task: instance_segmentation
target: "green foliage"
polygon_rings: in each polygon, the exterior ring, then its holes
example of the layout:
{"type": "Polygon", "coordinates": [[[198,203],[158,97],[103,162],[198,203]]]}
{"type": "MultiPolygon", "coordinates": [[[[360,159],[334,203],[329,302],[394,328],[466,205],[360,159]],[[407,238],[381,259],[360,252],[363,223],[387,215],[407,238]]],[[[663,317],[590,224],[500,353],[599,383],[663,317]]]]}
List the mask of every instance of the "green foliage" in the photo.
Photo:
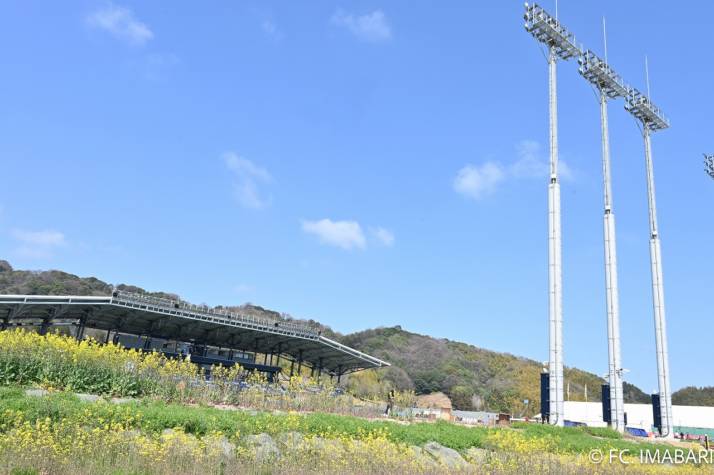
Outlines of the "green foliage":
{"type": "Polygon", "coordinates": [[[449,396],[452,401],[452,403],[455,407],[467,409],[473,409],[472,399],[474,395],[473,389],[467,386],[461,385],[457,385],[450,388],[449,396]]]}
{"type": "Polygon", "coordinates": [[[582,430],[589,434],[597,437],[615,439],[621,439],[623,435],[613,429],[605,427],[591,427],[585,426],[580,428],[582,430]]]}
{"type": "MultiPolygon", "coordinates": [[[[399,389],[415,389],[418,395],[440,391],[450,396],[455,409],[482,409],[528,416],[538,414],[540,396],[539,381],[541,366],[538,362],[508,354],[485,350],[463,343],[411,333],[398,326],[390,328],[378,328],[344,336],[341,341],[350,346],[388,361],[401,370],[382,370],[384,383],[399,389]],[[473,401],[484,401],[484,407],[477,407],[473,401]],[[526,398],[530,403],[524,405],[526,398]]],[[[570,387],[570,400],[583,401],[586,396],[589,401],[600,401],[602,379],[596,375],[574,368],[565,368],[565,381],[570,387]]],[[[639,401],[643,393],[631,385],[626,385],[625,402],[639,401]]]]}
{"type": "Polygon", "coordinates": [[[652,402],[650,396],[637,387],[629,383],[625,382],[623,384],[623,393],[625,402],[634,403],[643,403],[648,404],[652,402]]]}
{"type": "Polygon", "coordinates": [[[528,437],[535,439],[551,438],[560,453],[589,453],[592,449],[608,450],[612,448],[617,449],[628,449],[633,453],[640,449],[660,450],[671,449],[671,445],[661,444],[655,444],[646,442],[640,443],[624,439],[618,432],[605,428],[583,427],[558,427],[545,424],[523,423],[514,423],[513,428],[520,430],[528,437]]]}
{"type": "MultiPolygon", "coordinates": [[[[344,437],[359,438],[368,433],[383,433],[388,440],[409,445],[422,445],[432,440],[458,451],[473,447],[487,447],[488,438],[496,432],[510,429],[491,429],[483,427],[467,427],[446,422],[401,424],[390,421],[373,421],[354,417],[320,413],[296,414],[221,410],[209,407],[191,406],[155,401],[134,402],[118,405],[104,402],[84,403],[71,394],[62,393],[41,397],[29,397],[17,390],[0,388],[0,414],[20,411],[29,422],[40,421],[80,420],[89,429],[110,423],[120,424],[129,429],[135,429],[152,434],[159,434],[165,429],[180,429],[190,434],[201,436],[216,432],[245,435],[267,433],[273,436],[290,431],[330,438],[344,437]]],[[[561,428],[538,424],[514,423],[513,428],[523,433],[527,438],[552,440],[560,453],[586,453],[594,448],[657,448],[650,444],[636,445],[632,442],[623,440],[619,434],[608,429],[578,428],[561,428]]]]}
{"type": "MultiPolygon", "coordinates": [[[[146,353],[134,350],[126,350],[116,344],[101,345],[91,340],[77,341],[70,337],[52,334],[43,335],[21,330],[0,331],[0,385],[33,385],[53,390],[57,389],[111,396],[131,396],[156,398],[161,400],[212,404],[228,404],[275,410],[318,411],[368,416],[383,415],[384,405],[379,402],[364,402],[344,393],[336,394],[335,389],[328,381],[319,382],[307,377],[297,376],[270,384],[261,373],[244,371],[239,365],[228,368],[221,366],[211,367],[211,381],[206,380],[203,369],[187,360],[167,358],[158,352],[146,353]],[[238,381],[248,383],[242,388],[238,381]]],[[[413,407],[414,397],[413,392],[397,392],[394,409],[413,407]]]]}
{"type": "Polygon", "coordinates": [[[706,387],[698,387],[690,386],[681,389],[673,393],[672,398],[672,404],[692,406],[714,406],[714,386],[706,387]]]}
{"type": "Polygon", "coordinates": [[[24,468],[14,468],[10,471],[10,475],[38,475],[39,471],[38,470],[33,468],[26,467],[24,468]]]}

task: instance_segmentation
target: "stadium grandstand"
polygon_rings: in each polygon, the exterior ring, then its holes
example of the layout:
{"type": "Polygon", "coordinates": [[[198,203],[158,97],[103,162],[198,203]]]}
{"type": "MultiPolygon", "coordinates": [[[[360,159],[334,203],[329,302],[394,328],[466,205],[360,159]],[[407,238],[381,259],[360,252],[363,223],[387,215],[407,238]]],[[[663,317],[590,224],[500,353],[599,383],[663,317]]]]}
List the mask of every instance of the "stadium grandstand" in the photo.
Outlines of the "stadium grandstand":
{"type": "Polygon", "coordinates": [[[266,373],[270,379],[281,370],[280,360],[290,361],[290,375],[306,366],[318,379],[323,373],[340,380],[341,375],[365,369],[389,366],[386,362],[339,343],[322,335],[320,330],[304,322],[254,316],[212,307],[195,305],[181,300],[174,300],[116,290],[107,296],[0,295],[0,329],[19,327],[37,327],[41,335],[56,327],[70,327],[77,338],[82,340],[88,328],[103,335],[105,343],[112,341],[126,347],[147,351],[159,351],[170,357],[190,357],[191,361],[208,368],[215,363],[229,366],[239,364],[247,369],[266,373]]]}

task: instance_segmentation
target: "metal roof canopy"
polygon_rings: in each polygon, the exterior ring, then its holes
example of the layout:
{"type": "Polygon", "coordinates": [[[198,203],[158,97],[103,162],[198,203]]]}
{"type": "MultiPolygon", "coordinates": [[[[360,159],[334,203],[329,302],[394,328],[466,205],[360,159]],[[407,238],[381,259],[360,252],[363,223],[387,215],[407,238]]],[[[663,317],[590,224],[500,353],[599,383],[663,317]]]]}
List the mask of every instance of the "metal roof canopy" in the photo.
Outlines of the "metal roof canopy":
{"type": "Polygon", "coordinates": [[[112,296],[57,296],[35,295],[0,295],[0,317],[3,329],[13,323],[37,321],[50,325],[75,320],[89,328],[195,343],[238,350],[269,354],[279,354],[293,361],[336,375],[340,375],[364,369],[390,366],[388,363],[327,338],[308,326],[289,321],[265,319],[190,304],[183,302],[156,298],[123,292],[114,292],[112,296]]]}

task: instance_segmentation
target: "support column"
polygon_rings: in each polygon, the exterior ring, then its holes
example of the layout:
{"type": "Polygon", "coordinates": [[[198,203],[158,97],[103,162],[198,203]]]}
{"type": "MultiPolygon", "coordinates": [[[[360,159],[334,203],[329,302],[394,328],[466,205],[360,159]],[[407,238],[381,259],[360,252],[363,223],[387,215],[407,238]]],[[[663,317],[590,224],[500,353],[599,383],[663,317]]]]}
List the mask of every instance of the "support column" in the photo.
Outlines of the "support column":
{"type": "Polygon", "coordinates": [[[549,69],[550,160],[549,205],[549,378],[550,424],[564,426],[563,380],[562,329],[562,259],[560,201],[560,188],[558,178],[558,148],[557,125],[557,85],[556,68],[557,56],[555,50],[551,46],[548,59],[549,69]]]}
{"type": "Polygon", "coordinates": [[[612,196],[611,183],[607,95],[600,89],[601,132],[602,136],[602,160],[604,187],[604,246],[606,289],[606,302],[608,345],[608,382],[610,389],[610,409],[611,427],[621,432],[625,432],[622,368],[620,346],[619,301],[616,247],[615,218],[612,208],[612,196]]]}
{"type": "Polygon", "coordinates": [[[293,377],[294,373],[294,365],[295,361],[293,360],[291,361],[290,372],[290,377],[293,377]]]}
{"type": "Polygon", "coordinates": [[[49,329],[50,323],[56,313],[56,309],[52,307],[49,311],[47,316],[43,318],[43,320],[40,327],[39,332],[40,335],[44,335],[46,334],[48,329],[49,329]]]}
{"type": "Polygon", "coordinates": [[[6,314],[2,319],[0,323],[0,331],[2,330],[6,330],[9,326],[9,321],[12,310],[13,309],[8,309],[7,313],[6,314]]]}
{"type": "Polygon", "coordinates": [[[76,339],[80,342],[83,338],[85,329],[85,324],[86,320],[84,316],[83,318],[80,319],[76,332],[76,339]]]}
{"type": "Polygon", "coordinates": [[[661,254],[656,212],[655,190],[651,152],[650,130],[645,122],[643,126],[647,179],[649,217],[650,231],[650,249],[654,318],[659,391],[662,428],[662,437],[673,437],[673,428],[671,394],[669,378],[668,350],[667,344],[665,310],[661,254]]]}

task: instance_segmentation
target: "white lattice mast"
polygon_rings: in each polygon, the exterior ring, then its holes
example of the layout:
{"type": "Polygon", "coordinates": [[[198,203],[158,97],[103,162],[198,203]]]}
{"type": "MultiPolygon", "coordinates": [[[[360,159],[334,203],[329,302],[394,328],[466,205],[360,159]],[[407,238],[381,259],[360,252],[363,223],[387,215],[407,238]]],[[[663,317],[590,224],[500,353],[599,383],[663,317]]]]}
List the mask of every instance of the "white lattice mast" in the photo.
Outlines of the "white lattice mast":
{"type": "Polygon", "coordinates": [[[580,55],[580,50],[575,44],[574,36],[555,19],[537,5],[530,5],[525,3],[525,28],[536,39],[548,48],[549,92],[549,105],[550,171],[548,187],[549,259],[549,361],[548,365],[549,379],[549,422],[556,425],[564,425],[564,395],[562,321],[562,261],[560,191],[558,167],[557,98],[557,82],[556,65],[558,59],[567,60],[580,55]]]}
{"type": "MultiPolygon", "coordinates": [[[[613,428],[621,432],[625,431],[624,411],[623,372],[620,347],[619,300],[617,268],[615,217],[612,200],[608,119],[608,100],[619,97],[627,97],[628,90],[620,76],[605,62],[588,49],[579,59],[580,66],[579,73],[598,89],[600,105],[602,150],[602,161],[604,192],[604,249],[606,288],[606,305],[608,348],[608,381],[610,393],[610,423],[613,428]]],[[[607,59],[607,47],[605,42],[605,54],[607,59]]]]}
{"type": "Polygon", "coordinates": [[[673,437],[673,428],[671,395],[667,341],[661,252],[656,210],[655,191],[651,147],[651,132],[655,132],[669,127],[669,123],[660,110],[650,101],[648,69],[646,68],[648,94],[646,96],[635,89],[630,89],[626,100],[625,109],[641,122],[644,142],[648,196],[651,270],[652,281],[654,320],[658,377],[661,429],[661,435],[665,437],[673,437]]]}

